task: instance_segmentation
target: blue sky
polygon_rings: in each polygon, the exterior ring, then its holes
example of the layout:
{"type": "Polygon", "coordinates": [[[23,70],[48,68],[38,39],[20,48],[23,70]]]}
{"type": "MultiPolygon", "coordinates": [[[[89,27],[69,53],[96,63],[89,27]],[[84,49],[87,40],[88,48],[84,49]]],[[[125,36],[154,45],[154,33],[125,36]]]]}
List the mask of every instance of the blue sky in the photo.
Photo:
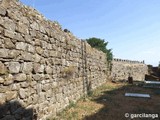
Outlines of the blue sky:
{"type": "Polygon", "coordinates": [[[109,42],[108,47],[113,49],[114,57],[118,58],[134,60],[141,60],[139,61],[145,60],[145,64],[151,64],[155,66],[159,65],[160,57],[160,53],[159,55],[160,47],[160,0],[19,0],[25,4],[31,6],[35,8],[47,18],[53,21],[57,21],[61,24],[63,29],[67,28],[69,30],[76,36],[81,39],[84,39],[94,37],[104,39],[109,42]]]}

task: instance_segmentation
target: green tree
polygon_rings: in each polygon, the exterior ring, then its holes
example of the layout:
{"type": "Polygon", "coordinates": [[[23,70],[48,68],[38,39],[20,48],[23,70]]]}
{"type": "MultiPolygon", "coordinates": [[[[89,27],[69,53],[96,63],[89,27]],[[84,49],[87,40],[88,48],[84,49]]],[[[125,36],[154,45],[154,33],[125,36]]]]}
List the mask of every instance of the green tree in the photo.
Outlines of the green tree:
{"type": "Polygon", "coordinates": [[[106,53],[108,63],[109,62],[110,63],[112,61],[113,57],[112,49],[107,49],[108,42],[104,42],[106,41],[103,39],[93,37],[85,40],[92,46],[90,47],[92,47],[102,51],[105,53],[106,53]]]}

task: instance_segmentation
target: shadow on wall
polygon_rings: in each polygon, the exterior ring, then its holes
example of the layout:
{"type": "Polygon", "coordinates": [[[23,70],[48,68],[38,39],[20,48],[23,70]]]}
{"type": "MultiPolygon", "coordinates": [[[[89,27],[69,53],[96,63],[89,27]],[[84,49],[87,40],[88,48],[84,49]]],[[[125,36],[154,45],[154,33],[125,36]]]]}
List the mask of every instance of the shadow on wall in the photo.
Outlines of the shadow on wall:
{"type": "Polygon", "coordinates": [[[7,101],[7,102],[1,105],[0,103],[0,120],[37,120],[37,113],[36,115],[34,109],[30,108],[26,109],[17,101],[7,101]]]}

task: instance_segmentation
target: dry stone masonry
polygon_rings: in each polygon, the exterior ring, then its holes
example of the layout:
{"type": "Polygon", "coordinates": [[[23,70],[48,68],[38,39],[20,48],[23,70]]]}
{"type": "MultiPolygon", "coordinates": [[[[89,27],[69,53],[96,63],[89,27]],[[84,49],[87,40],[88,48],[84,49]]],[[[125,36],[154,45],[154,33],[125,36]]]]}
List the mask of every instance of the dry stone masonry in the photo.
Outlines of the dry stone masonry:
{"type": "Polygon", "coordinates": [[[68,31],[63,31],[60,25],[56,22],[52,22],[46,19],[40,14],[35,10],[31,8],[24,5],[16,0],[0,0],[0,119],[3,120],[9,119],[10,120],[27,120],[36,119],[41,120],[45,119],[50,116],[54,117],[57,113],[64,109],[71,101],[75,101],[91,90],[99,86],[105,82],[107,77],[106,73],[107,73],[106,57],[104,53],[92,48],[85,42],[75,37],[68,31]]]}
{"type": "MultiPolygon", "coordinates": [[[[56,22],[52,22],[46,19],[35,10],[22,4],[16,0],[0,0],[0,119],[3,120],[44,120],[47,118],[56,116],[57,113],[61,111],[72,102],[77,100],[92,90],[106,82],[108,70],[106,60],[106,55],[102,52],[90,47],[91,46],[84,41],[80,40],[71,34],[69,30],[66,29],[63,31],[60,25],[56,22]]],[[[135,80],[143,80],[147,70],[147,66],[143,63],[139,62],[114,59],[112,62],[112,76],[116,74],[116,80],[127,79],[129,73],[133,78],[135,80]]]]}
{"type": "Polygon", "coordinates": [[[148,68],[146,64],[143,63],[145,62],[134,61],[119,59],[113,59],[112,64],[112,73],[111,71],[112,79],[115,80],[128,80],[128,78],[129,76],[133,78],[133,80],[137,81],[141,81],[145,79],[145,74],[149,73],[148,72],[148,68]]]}

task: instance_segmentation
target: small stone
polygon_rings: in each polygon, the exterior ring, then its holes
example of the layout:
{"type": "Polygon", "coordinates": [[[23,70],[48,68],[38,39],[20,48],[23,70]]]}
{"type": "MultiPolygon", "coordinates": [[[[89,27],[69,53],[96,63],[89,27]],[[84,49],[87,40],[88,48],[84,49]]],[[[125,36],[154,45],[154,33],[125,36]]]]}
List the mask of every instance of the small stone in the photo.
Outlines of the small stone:
{"type": "Polygon", "coordinates": [[[47,66],[45,68],[45,72],[48,74],[52,74],[53,71],[51,67],[47,66]]]}
{"type": "Polygon", "coordinates": [[[34,80],[39,81],[43,79],[45,77],[44,74],[34,74],[33,77],[34,80]]]}
{"type": "Polygon", "coordinates": [[[15,45],[13,43],[10,39],[6,39],[4,40],[5,42],[5,48],[10,48],[8,49],[15,48],[15,45]]]}
{"type": "MultiPolygon", "coordinates": [[[[7,74],[8,71],[5,65],[0,61],[0,75],[7,74]]],[[[1,81],[1,80],[0,79],[0,81],[1,81]]]]}
{"type": "Polygon", "coordinates": [[[31,53],[23,52],[21,53],[22,57],[21,59],[25,60],[26,61],[34,61],[34,57],[31,53]]]}
{"type": "Polygon", "coordinates": [[[10,62],[9,65],[9,72],[12,73],[19,73],[20,69],[20,63],[18,62],[10,62]]]}
{"type": "Polygon", "coordinates": [[[22,82],[21,85],[22,88],[26,88],[30,85],[26,82],[22,82]]]}
{"type": "Polygon", "coordinates": [[[4,93],[10,90],[11,89],[7,86],[2,86],[1,84],[0,89],[0,93],[4,93]]]}
{"type": "Polygon", "coordinates": [[[16,26],[14,22],[10,19],[6,17],[5,16],[4,23],[2,25],[7,29],[12,32],[14,33],[16,26]]]}
{"type": "Polygon", "coordinates": [[[36,104],[37,103],[39,98],[37,94],[34,94],[33,99],[33,104],[36,104]]]}
{"type": "Polygon", "coordinates": [[[15,91],[15,90],[19,90],[20,88],[20,84],[11,84],[10,86],[10,90],[15,91]]]}
{"type": "Polygon", "coordinates": [[[7,37],[11,38],[12,40],[14,38],[15,34],[13,31],[10,31],[5,29],[4,32],[4,36],[7,37]]]}
{"type": "Polygon", "coordinates": [[[17,42],[16,45],[16,49],[21,50],[26,50],[27,46],[27,44],[23,42],[17,42]]]}
{"type": "Polygon", "coordinates": [[[8,56],[8,51],[10,50],[6,49],[0,49],[0,58],[7,58],[8,56]]]}
{"type": "Polygon", "coordinates": [[[33,37],[37,36],[36,35],[36,30],[30,30],[30,35],[33,37]]]}
{"type": "Polygon", "coordinates": [[[19,96],[22,100],[23,99],[26,97],[26,93],[25,89],[22,89],[22,87],[19,91],[19,96]]]}
{"type": "Polygon", "coordinates": [[[20,51],[16,50],[10,50],[10,52],[8,54],[10,58],[16,58],[20,55],[20,51]]]}
{"type": "Polygon", "coordinates": [[[39,101],[40,103],[45,101],[46,100],[45,96],[45,92],[40,92],[39,101]]]}
{"type": "Polygon", "coordinates": [[[22,65],[22,72],[25,73],[31,73],[33,69],[33,64],[30,62],[24,62],[22,65]]]}
{"type": "Polygon", "coordinates": [[[7,91],[6,94],[6,100],[9,101],[13,99],[17,98],[17,92],[15,91],[7,91]]]}
{"type": "Polygon", "coordinates": [[[16,75],[15,74],[14,79],[16,81],[20,81],[18,82],[25,81],[27,79],[26,74],[22,73],[20,73],[16,75]]]}
{"type": "Polygon", "coordinates": [[[0,83],[4,83],[4,80],[1,76],[0,79],[0,83]]]}
{"type": "Polygon", "coordinates": [[[37,73],[43,73],[44,71],[44,65],[36,63],[34,65],[34,72],[37,73]]]}
{"type": "Polygon", "coordinates": [[[37,54],[35,54],[34,57],[34,62],[40,62],[41,58],[41,56],[37,54]]]}
{"type": "Polygon", "coordinates": [[[27,51],[33,53],[35,53],[35,49],[32,45],[28,44],[27,47],[27,51]]]}
{"type": "Polygon", "coordinates": [[[5,16],[6,15],[6,11],[5,8],[1,7],[0,8],[0,15],[5,16]]]}
{"type": "Polygon", "coordinates": [[[46,84],[42,86],[42,91],[46,91],[45,92],[49,90],[51,87],[51,85],[50,84],[46,84]]]}
{"type": "Polygon", "coordinates": [[[4,104],[6,100],[6,94],[4,93],[0,93],[0,106],[4,104]]]}
{"type": "Polygon", "coordinates": [[[28,74],[30,75],[27,75],[27,81],[31,81],[30,82],[33,80],[32,75],[32,74],[28,74]]]}
{"type": "Polygon", "coordinates": [[[35,22],[34,21],[31,25],[30,24],[31,28],[39,31],[39,25],[35,22]]]}
{"type": "Polygon", "coordinates": [[[14,83],[13,82],[13,75],[11,74],[9,74],[5,76],[4,79],[5,79],[4,84],[7,85],[14,83]]]}
{"type": "Polygon", "coordinates": [[[7,8],[7,14],[9,18],[15,20],[15,21],[19,21],[22,20],[22,16],[20,12],[21,11],[12,10],[8,10],[7,8]]]}
{"type": "Polygon", "coordinates": [[[20,33],[16,33],[14,37],[14,39],[20,41],[20,42],[24,42],[25,41],[21,34],[20,33]]]}
{"type": "Polygon", "coordinates": [[[40,47],[36,47],[36,52],[41,55],[43,53],[43,49],[40,47]]]}
{"type": "Polygon", "coordinates": [[[17,31],[24,34],[29,34],[28,26],[25,24],[21,22],[18,22],[16,30],[17,31]]]}
{"type": "Polygon", "coordinates": [[[57,52],[52,50],[50,51],[49,52],[49,56],[52,57],[56,57],[57,56],[57,52]]]}

